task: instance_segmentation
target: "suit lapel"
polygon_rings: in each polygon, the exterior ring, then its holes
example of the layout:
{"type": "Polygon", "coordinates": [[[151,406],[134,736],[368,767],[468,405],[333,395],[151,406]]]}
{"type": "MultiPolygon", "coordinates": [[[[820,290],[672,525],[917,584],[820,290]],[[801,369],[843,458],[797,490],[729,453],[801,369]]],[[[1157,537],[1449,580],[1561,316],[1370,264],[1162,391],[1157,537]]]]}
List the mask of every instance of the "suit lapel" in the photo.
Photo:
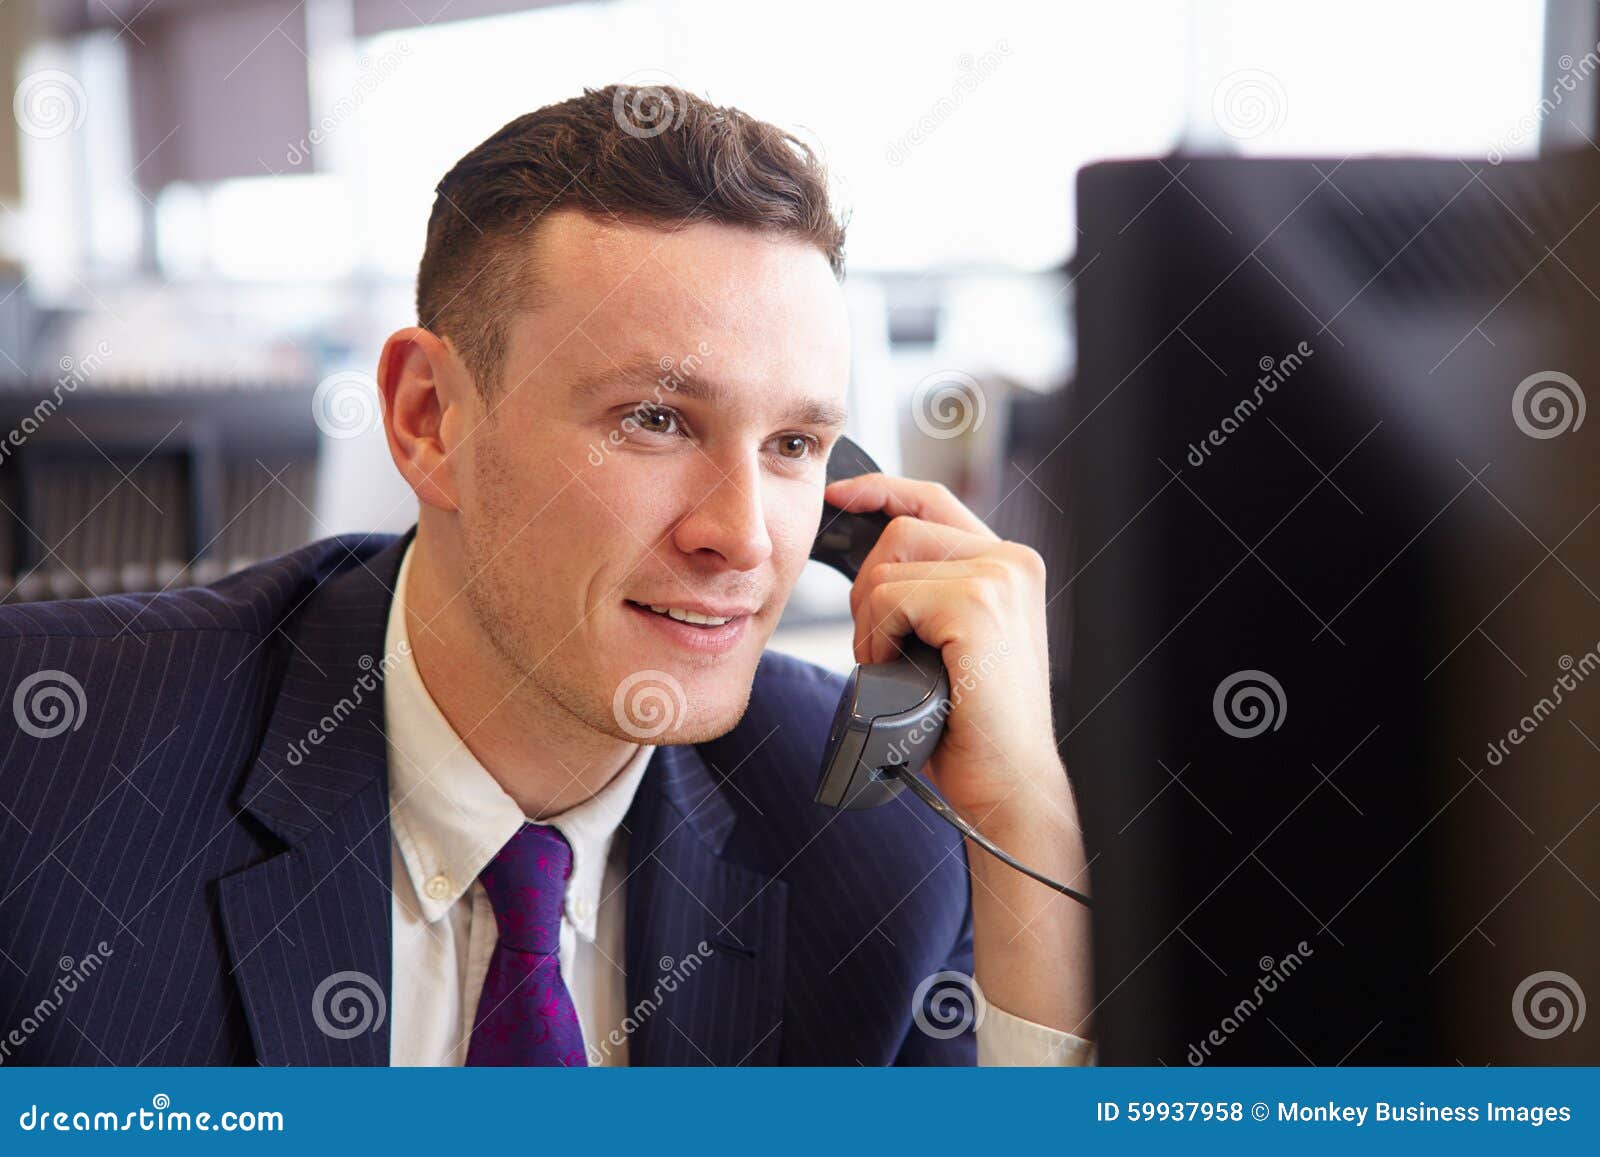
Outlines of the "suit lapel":
{"type": "Polygon", "coordinates": [[[286,631],[284,672],[261,747],[236,802],[288,846],[280,855],[219,881],[219,897],[234,983],[238,984],[259,1063],[266,1065],[387,1065],[389,1058],[389,1001],[392,948],[387,752],[383,721],[383,648],[391,594],[407,535],[361,565],[330,579],[309,598],[286,631]]]}
{"type": "Polygon", "coordinates": [[[654,753],[627,819],[630,873],[627,884],[626,979],[630,1065],[768,1065],[777,1063],[781,1042],[786,884],[721,857],[736,818],[698,748],[661,746],[654,753]]]}

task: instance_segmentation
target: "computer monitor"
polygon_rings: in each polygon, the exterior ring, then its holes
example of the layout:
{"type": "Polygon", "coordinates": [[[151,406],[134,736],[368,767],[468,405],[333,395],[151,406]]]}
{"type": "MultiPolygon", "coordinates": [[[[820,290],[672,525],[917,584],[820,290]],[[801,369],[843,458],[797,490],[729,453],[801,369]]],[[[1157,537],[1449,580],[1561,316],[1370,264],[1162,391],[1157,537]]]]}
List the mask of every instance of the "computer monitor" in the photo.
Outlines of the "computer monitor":
{"type": "Polygon", "coordinates": [[[1079,250],[1072,269],[1079,357],[1059,438],[1037,475],[1067,513],[1072,563],[1051,578],[1052,615],[1068,617],[1070,643],[1058,656],[1057,725],[1083,813],[1096,901],[1096,1014],[1102,1062],[1158,1064],[1600,1063],[1600,1024],[1578,1032],[1587,1001],[1600,995],[1600,422],[1586,416],[1586,393],[1600,391],[1600,156],[1531,161],[1171,158],[1091,165],[1078,179],[1079,250]]]}

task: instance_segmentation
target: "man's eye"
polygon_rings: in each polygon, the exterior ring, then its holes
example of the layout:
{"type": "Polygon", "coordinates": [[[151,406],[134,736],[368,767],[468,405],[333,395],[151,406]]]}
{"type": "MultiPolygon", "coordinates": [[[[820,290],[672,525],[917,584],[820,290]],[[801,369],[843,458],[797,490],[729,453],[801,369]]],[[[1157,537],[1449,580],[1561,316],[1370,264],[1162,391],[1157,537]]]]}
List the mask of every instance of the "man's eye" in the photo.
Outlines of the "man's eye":
{"type": "Polygon", "coordinates": [[[675,411],[665,407],[641,405],[634,410],[633,417],[643,431],[654,434],[670,434],[678,432],[681,428],[681,422],[675,411]]]}
{"type": "Polygon", "coordinates": [[[781,456],[795,460],[802,460],[816,450],[815,439],[805,435],[794,434],[780,436],[777,440],[778,449],[781,456]]]}

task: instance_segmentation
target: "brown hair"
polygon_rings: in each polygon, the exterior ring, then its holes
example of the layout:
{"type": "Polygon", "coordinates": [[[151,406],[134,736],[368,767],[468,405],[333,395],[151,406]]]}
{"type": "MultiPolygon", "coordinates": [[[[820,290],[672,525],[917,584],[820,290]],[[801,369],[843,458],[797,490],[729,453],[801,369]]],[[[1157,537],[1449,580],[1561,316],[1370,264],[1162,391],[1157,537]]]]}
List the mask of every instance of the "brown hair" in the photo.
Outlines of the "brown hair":
{"type": "Polygon", "coordinates": [[[809,241],[823,251],[836,277],[843,278],[844,222],[836,219],[829,201],[826,169],[811,148],[794,136],[731,107],[720,107],[677,87],[610,85],[516,118],[461,158],[437,185],[416,291],[419,324],[451,340],[485,397],[492,397],[502,368],[509,316],[532,305],[533,274],[532,229],[548,210],[574,207],[599,218],[670,227],[706,221],[738,225],[809,241]]]}

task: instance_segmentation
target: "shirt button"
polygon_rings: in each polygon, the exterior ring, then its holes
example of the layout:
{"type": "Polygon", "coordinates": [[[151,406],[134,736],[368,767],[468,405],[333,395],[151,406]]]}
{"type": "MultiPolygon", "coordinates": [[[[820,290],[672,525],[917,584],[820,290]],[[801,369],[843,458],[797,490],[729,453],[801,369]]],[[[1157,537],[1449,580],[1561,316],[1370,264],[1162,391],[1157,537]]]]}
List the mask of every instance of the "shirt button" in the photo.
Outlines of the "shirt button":
{"type": "Polygon", "coordinates": [[[587,899],[580,898],[573,903],[573,913],[577,920],[584,921],[590,917],[591,906],[587,899]]]}
{"type": "Polygon", "coordinates": [[[448,897],[452,888],[448,875],[438,874],[429,879],[426,883],[424,889],[427,896],[435,900],[442,900],[448,897]]]}

